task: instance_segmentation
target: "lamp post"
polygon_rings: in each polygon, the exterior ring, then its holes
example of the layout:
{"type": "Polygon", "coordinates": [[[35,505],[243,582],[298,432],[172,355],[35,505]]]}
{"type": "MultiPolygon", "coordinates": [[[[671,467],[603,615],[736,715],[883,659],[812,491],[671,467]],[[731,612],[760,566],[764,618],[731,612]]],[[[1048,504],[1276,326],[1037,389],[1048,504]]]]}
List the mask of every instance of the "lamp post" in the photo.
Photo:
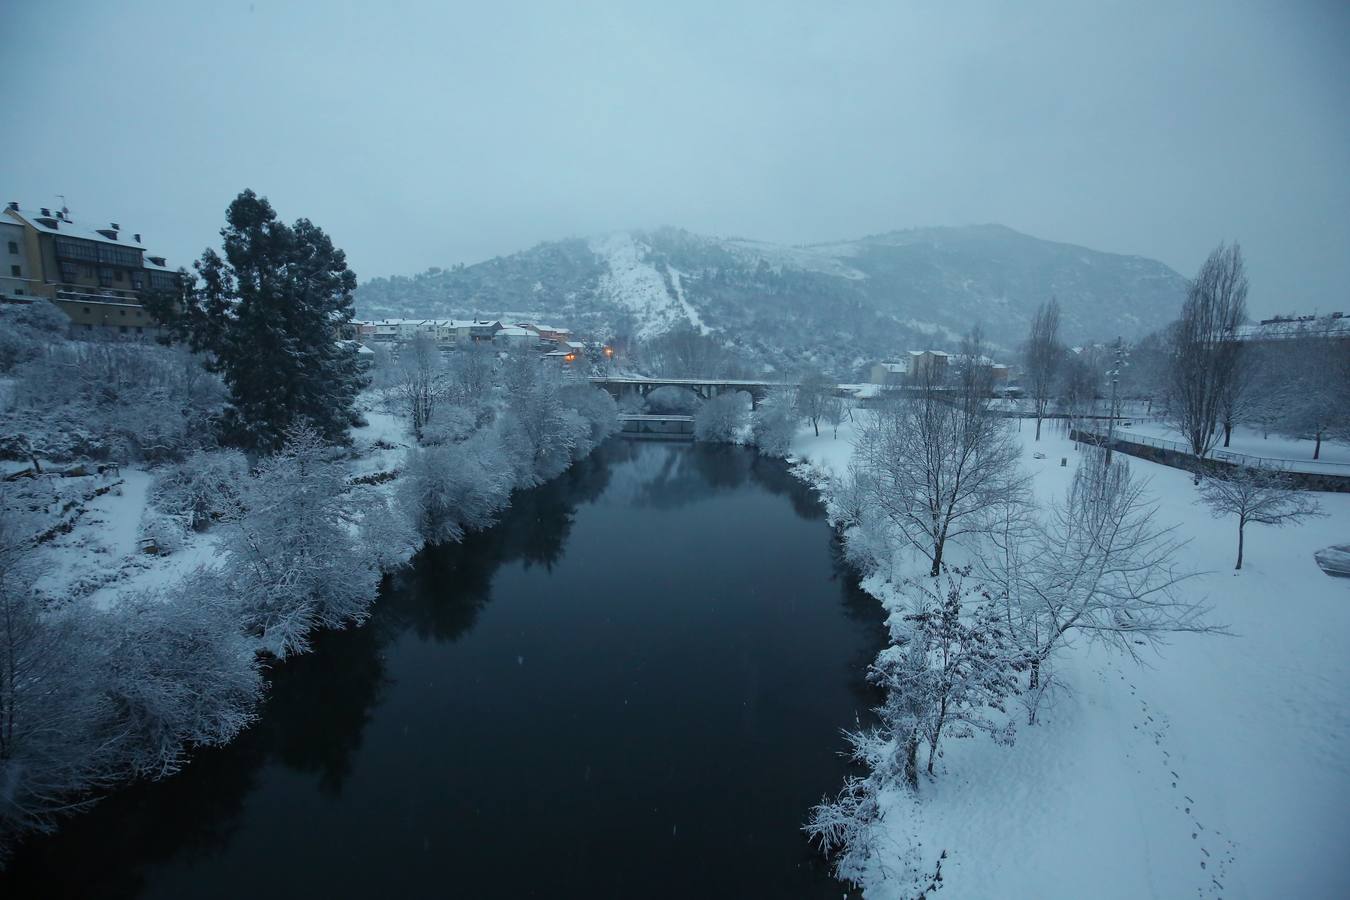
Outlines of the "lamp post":
{"type": "Polygon", "coordinates": [[[1119,375],[1127,364],[1125,360],[1127,355],[1122,338],[1118,336],[1114,353],[1114,367],[1106,373],[1111,378],[1111,399],[1108,414],[1108,435],[1105,459],[1105,465],[1109,467],[1112,460],[1114,433],[1114,425],[1117,413],[1119,375]]]}

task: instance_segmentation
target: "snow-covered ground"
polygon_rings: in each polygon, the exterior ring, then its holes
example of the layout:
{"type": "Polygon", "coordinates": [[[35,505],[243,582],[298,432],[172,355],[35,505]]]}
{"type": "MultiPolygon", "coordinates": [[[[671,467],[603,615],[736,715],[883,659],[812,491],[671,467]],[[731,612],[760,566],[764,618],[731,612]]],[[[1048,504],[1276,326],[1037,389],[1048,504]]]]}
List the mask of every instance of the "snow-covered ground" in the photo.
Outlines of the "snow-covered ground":
{"type": "Polygon", "coordinates": [[[43,572],[34,586],[48,596],[84,597],[123,581],[140,568],[139,530],[153,476],[142,468],[126,467],[120,473],[56,479],[46,483],[62,493],[61,505],[90,496],[69,513],[58,516],[62,520],[74,520],[74,527],[67,533],[59,534],[39,548],[43,572]]]}
{"type": "MultiPolygon", "coordinates": [[[[1056,672],[1068,689],[1055,696],[1036,726],[1021,726],[1015,747],[1000,747],[983,738],[948,741],[935,780],[922,779],[918,803],[901,789],[890,795],[885,824],[890,850],[898,859],[914,851],[929,872],[945,849],[943,898],[1350,897],[1350,867],[1343,858],[1350,827],[1350,581],[1326,576],[1313,560],[1315,551],[1350,538],[1350,494],[1318,494],[1326,517],[1279,529],[1249,525],[1244,570],[1235,573],[1236,523],[1212,518],[1185,472],[1131,458],[1132,471],[1148,478],[1160,521],[1179,524],[1187,566],[1204,573],[1185,586],[1214,606],[1213,619],[1229,625],[1233,636],[1179,635],[1143,668],[1080,640],[1059,661],[1056,672]]],[[[1020,434],[1036,497],[1041,503],[1066,490],[1077,458],[1072,443],[1046,430],[1038,445],[1025,427],[1020,434]]],[[[845,473],[851,453],[851,425],[843,426],[837,440],[802,434],[792,447],[797,458],[834,473],[845,473]]],[[[867,896],[899,896],[885,885],[872,885],[867,896]]],[[[873,578],[863,586],[882,596],[894,596],[873,578]]]]}
{"type": "Polygon", "coordinates": [[[679,273],[669,272],[675,294],[668,285],[666,275],[647,259],[648,247],[623,231],[590,241],[590,250],[605,261],[608,271],[600,277],[599,290],[602,295],[633,310],[641,326],[638,337],[648,337],[669,330],[673,325],[686,321],[701,329],[705,328],[696,310],[684,299],[679,273]]]}
{"type": "MultiPolygon", "coordinates": [[[[1221,440],[1214,452],[1215,458],[1223,458],[1226,452],[1282,461],[1292,470],[1350,475],[1350,444],[1323,440],[1318,460],[1313,460],[1315,441],[1308,439],[1297,439],[1274,434],[1264,438],[1260,430],[1246,426],[1235,426],[1229,447],[1223,448],[1221,440]]],[[[1123,436],[1135,435],[1156,439],[1185,443],[1184,437],[1171,426],[1163,422],[1137,422],[1125,427],[1118,427],[1117,432],[1123,436]]]]}
{"type": "MultiPolygon", "coordinates": [[[[46,595],[87,602],[97,608],[108,609],[126,594],[157,589],[173,583],[198,568],[216,566],[218,533],[188,534],[183,545],[164,555],[143,553],[140,537],[155,473],[139,467],[123,467],[119,475],[92,475],[81,478],[58,479],[56,485],[72,495],[87,495],[102,487],[110,490],[86,502],[71,531],[58,535],[39,549],[44,572],[35,586],[46,595]]],[[[404,416],[381,411],[373,407],[364,411],[368,424],[352,430],[353,456],[349,469],[353,477],[396,471],[402,467],[406,450],[412,443],[404,416]]],[[[17,463],[12,468],[25,468],[27,464],[17,463]]]]}

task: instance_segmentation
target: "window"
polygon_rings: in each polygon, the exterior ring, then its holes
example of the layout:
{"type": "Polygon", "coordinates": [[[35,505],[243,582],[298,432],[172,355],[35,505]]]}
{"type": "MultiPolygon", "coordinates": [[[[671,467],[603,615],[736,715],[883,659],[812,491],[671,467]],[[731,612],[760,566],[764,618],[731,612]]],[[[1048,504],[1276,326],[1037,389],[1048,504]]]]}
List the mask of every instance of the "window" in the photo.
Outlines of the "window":
{"type": "Polygon", "coordinates": [[[113,278],[112,277],[112,268],[104,266],[99,268],[99,274],[98,278],[100,286],[107,287],[111,286],[113,278]]]}
{"type": "Polygon", "coordinates": [[[115,280],[119,282],[124,281],[124,272],[120,269],[116,269],[114,275],[115,273],[115,280]]]}
{"type": "MultiPolygon", "coordinates": [[[[86,331],[91,331],[93,326],[89,323],[86,323],[84,327],[86,331]]],[[[86,307],[86,312],[88,311],[86,307]]]]}
{"type": "Polygon", "coordinates": [[[119,316],[125,316],[127,311],[123,310],[119,310],[119,316]]]}
{"type": "Polygon", "coordinates": [[[124,334],[128,333],[128,327],[122,324],[119,328],[119,333],[124,334]]]}
{"type": "Polygon", "coordinates": [[[97,249],[97,261],[104,263],[110,263],[130,267],[136,267],[141,266],[140,251],[103,244],[98,244],[97,249]]]}
{"type": "Polygon", "coordinates": [[[63,261],[60,264],[62,280],[69,283],[75,282],[79,276],[79,267],[73,263],[63,261]]]}
{"type": "Polygon", "coordinates": [[[19,252],[17,242],[13,241],[8,241],[8,251],[10,254],[17,255],[19,252]]]}
{"type": "Polygon", "coordinates": [[[86,241],[58,238],[55,242],[57,257],[85,262],[97,262],[99,258],[97,246],[91,242],[86,241]]]}
{"type": "Polygon", "coordinates": [[[91,313],[90,312],[90,308],[88,307],[83,307],[82,309],[85,314],[91,313]]]}
{"type": "Polygon", "coordinates": [[[11,265],[11,275],[14,277],[21,277],[21,266],[16,264],[17,265],[11,265]]]}
{"type": "Polygon", "coordinates": [[[136,334],[141,335],[144,331],[143,327],[137,325],[136,330],[136,334]]]}
{"type": "Polygon", "coordinates": [[[131,272],[131,282],[133,289],[138,290],[138,291],[144,289],[144,274],[141,272],[131,272]]]}
{"type": "Polygon", "coordinates": [[[178,284],[178,278],[176,273],[153,271],[150,271],[150,277],[149,282],[152,290],[172,290],[176,288],[178,284]]]}

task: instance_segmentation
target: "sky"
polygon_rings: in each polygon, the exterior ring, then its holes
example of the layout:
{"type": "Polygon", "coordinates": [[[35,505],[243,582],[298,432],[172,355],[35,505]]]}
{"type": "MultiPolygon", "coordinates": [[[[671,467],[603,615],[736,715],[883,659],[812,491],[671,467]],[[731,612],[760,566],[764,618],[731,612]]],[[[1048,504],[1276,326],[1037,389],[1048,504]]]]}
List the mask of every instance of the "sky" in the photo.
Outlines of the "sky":
{"type": "Polygon", "coordinates": [[[857,2],[463,3],[360,2],[84,2],[1,0],[9,142],[0,173],[6,197],[28,206],[67,205],[76,219],[116,221],[180,265],[217,243],[225,207],[246,186],[269,198],[283,219],[309,218],[329,233],[362,279],[505,255],[543,241],[670,224],[701,233],[789,243],[832,241],[910,227],[998,223],[1048,239],[1155,258],[1190,276],[1219,241],[1241,241],[1250,271],[1252,313],[1350,311],[1350,2],[857,2]]]}

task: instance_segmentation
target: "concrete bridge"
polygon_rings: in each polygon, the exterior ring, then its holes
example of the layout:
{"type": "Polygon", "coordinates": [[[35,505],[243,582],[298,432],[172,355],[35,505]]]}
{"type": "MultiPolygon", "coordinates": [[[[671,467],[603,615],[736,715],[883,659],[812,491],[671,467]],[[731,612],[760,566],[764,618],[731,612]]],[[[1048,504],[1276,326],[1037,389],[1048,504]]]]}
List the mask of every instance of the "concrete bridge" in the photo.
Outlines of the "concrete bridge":
{"type": "Polygon", "coordinates": [[[633,437],[647,437],[685,439],[694,439],[694,417],[686,415],[645,415],[623,414],[619,416],[621,434],[633,437]]]}
{"type": "Polygon", "coordinates": [[[744,391],[752,397],[752,406],[756,406],[774,389],[782,387],[795,387],[794,383],[759,380],[662,378],[652,378],[621,376],[595,376],[588,379],[592,384],[607,391],[618,401],[634,394],[645,399],[653,390],[666,387],[673,387],[691,390],[705,401],[729,392],[744,391]]]}

